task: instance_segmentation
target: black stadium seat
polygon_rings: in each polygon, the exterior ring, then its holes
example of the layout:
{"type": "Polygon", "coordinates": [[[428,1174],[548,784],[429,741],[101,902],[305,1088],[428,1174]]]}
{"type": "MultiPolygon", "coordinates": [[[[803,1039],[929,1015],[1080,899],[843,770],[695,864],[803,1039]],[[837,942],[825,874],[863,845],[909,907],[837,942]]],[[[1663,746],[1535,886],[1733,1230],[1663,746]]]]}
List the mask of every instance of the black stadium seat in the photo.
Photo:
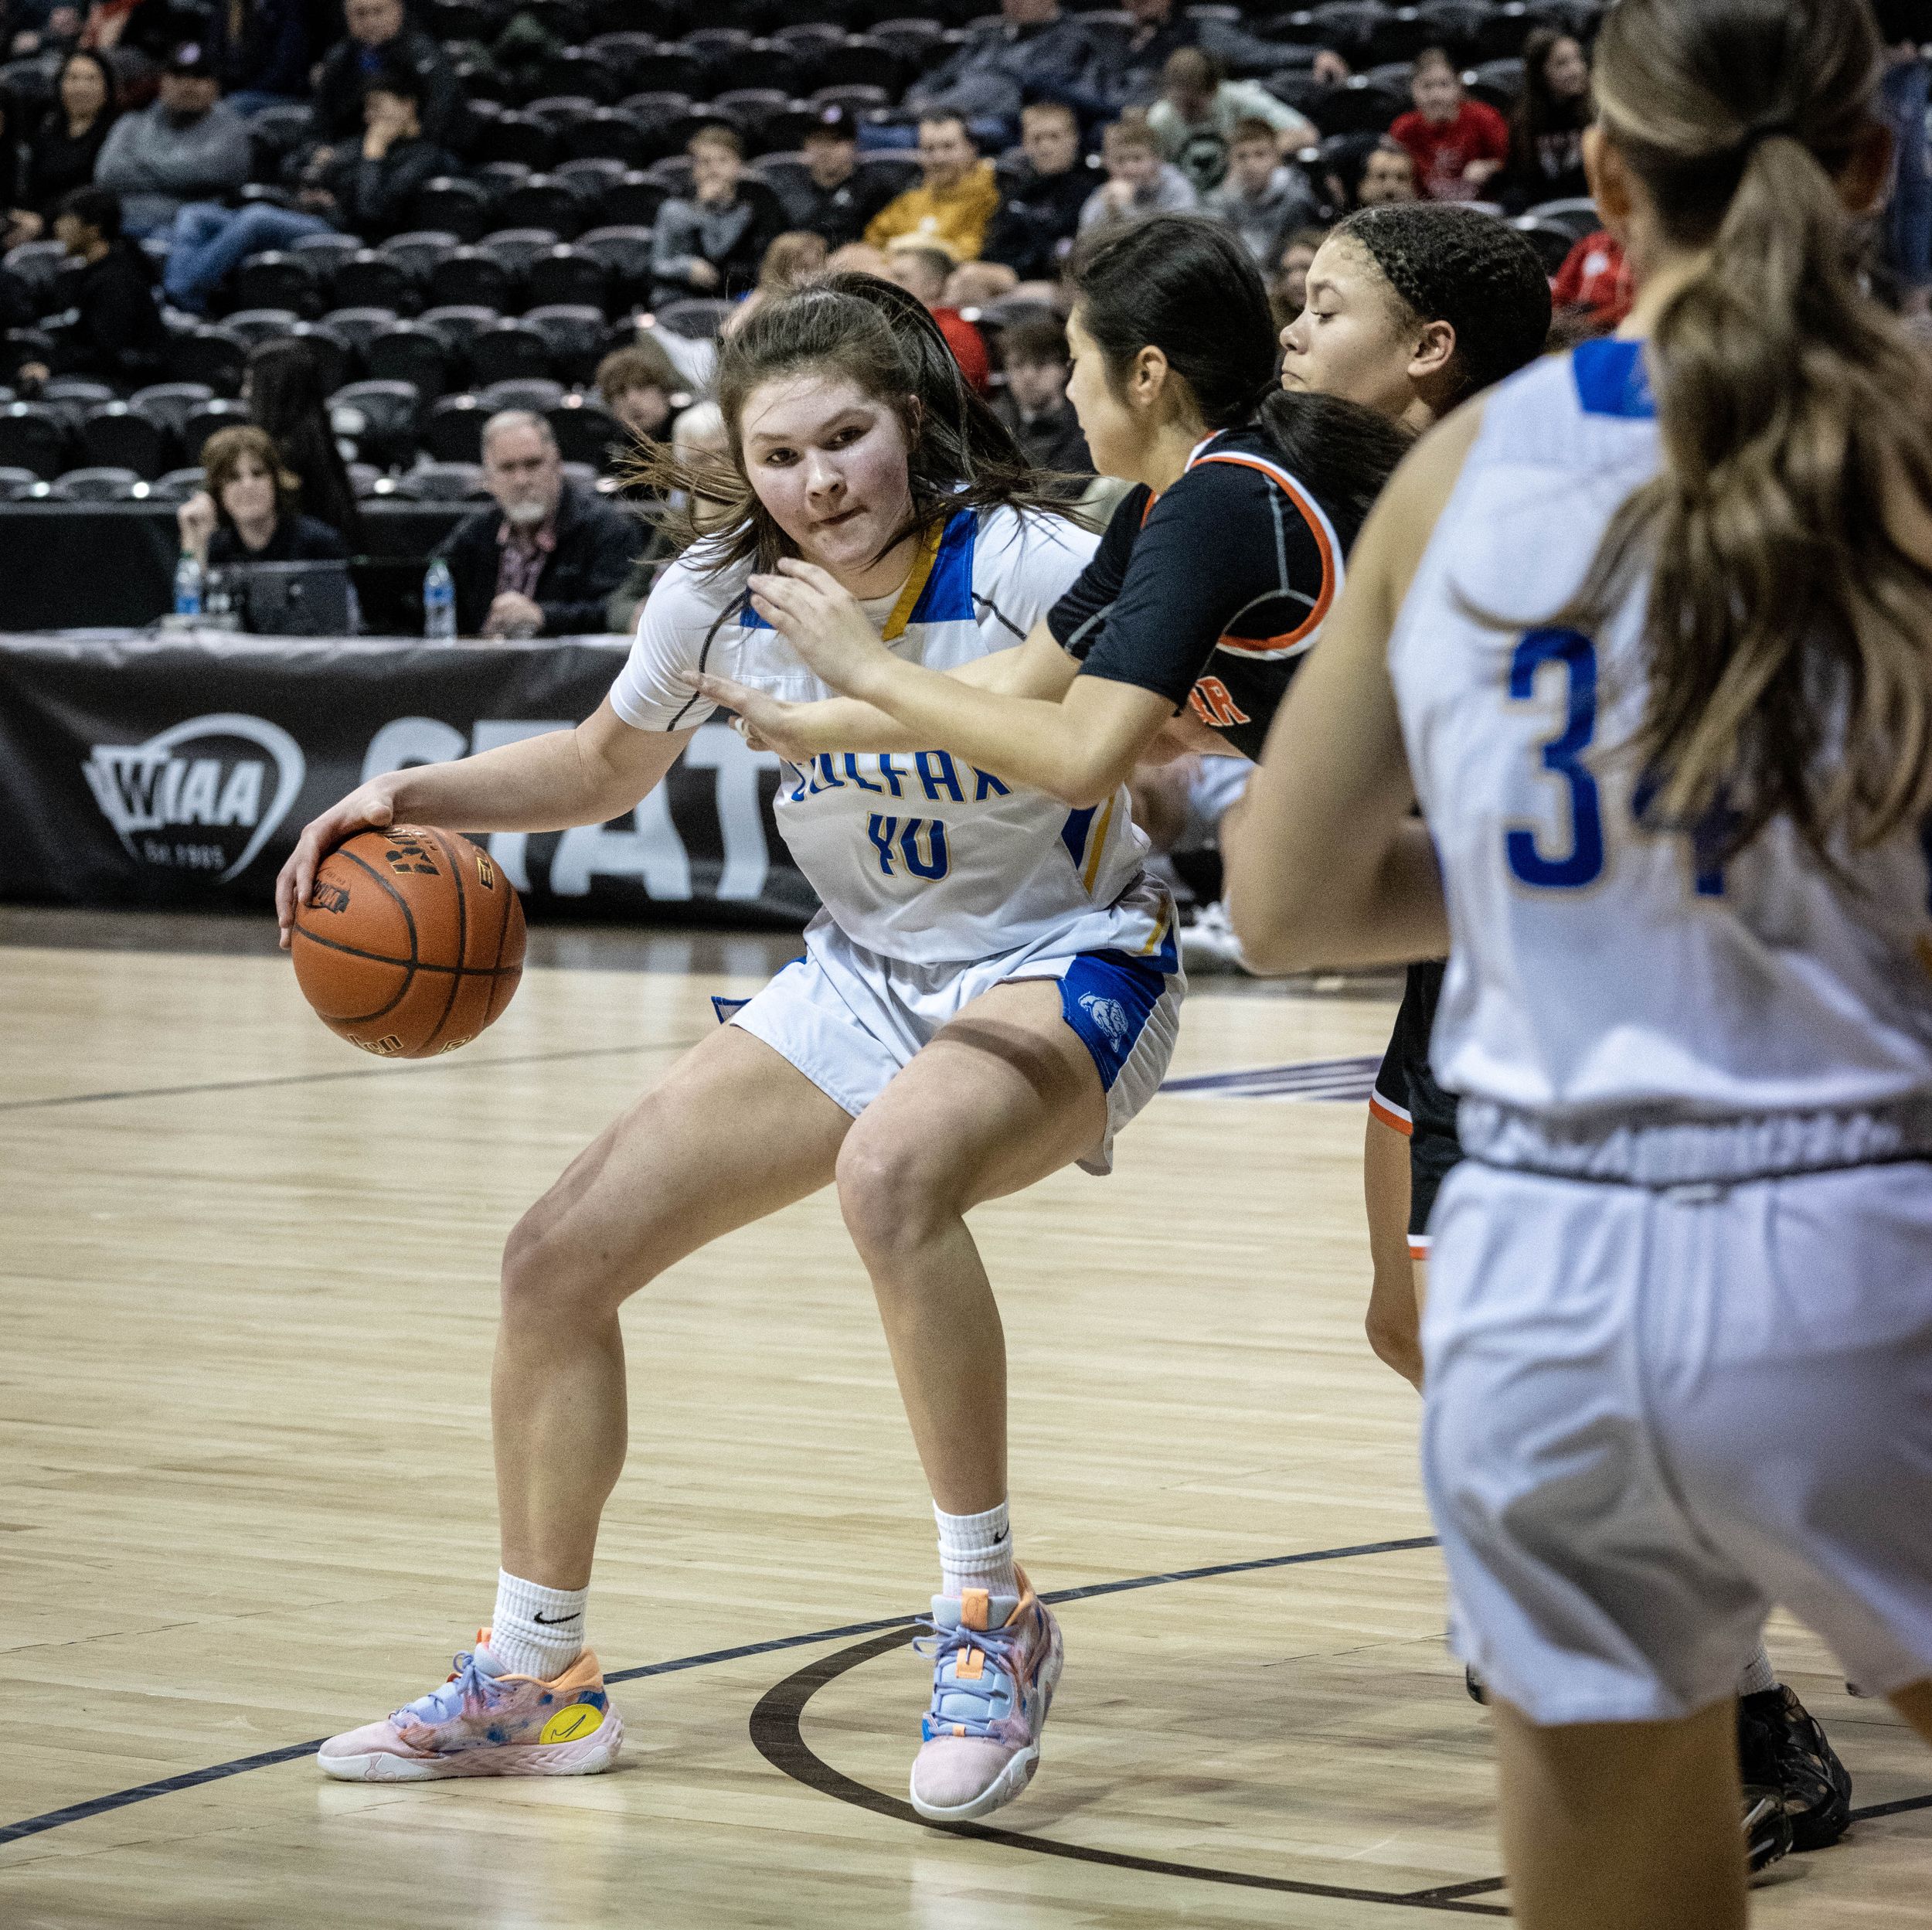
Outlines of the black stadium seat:
{"type": "Polygon", "coordinates": [[[1407,95],[1359,76],[1323,89],[1319,96],[1304,110],[1323,135],[1347,132],[1382,132],[1409,106],[1407,95]]]}
{"type": "Polygon", "coordinates": [[[1562,228],[1573,242],[1602,229],[1603,221],[1594,201],[1587,197],[1558,199],[1537,204],[1526,210],[1526,216],[1547,226],[1562,228]]]}
{"type": "Polygon", "coordinates": [[[570,182],[548,174],[534,174],[502,196],[496,211],[497,219],[506,230],[550,230],[553,240],[573,239],[586,226],[591,225],[584,196],[573,192],[570,182]]]}
{"type": "Polygon", "coordinates": [[[11,502],[26,496],[42,482],[32,470],[17,467],[0,467],[0,502],[11,502]]]}
{"type": "Polygon", "coordinates": [[[661,326],[681,335],[694,339],[715,339],[735,305],[730,301],[715,298],[685,298],[665,305],[656,311],[656,320],[661,326]]]}
{"type": "Polygon", "coordinates": [[[223,326],[242,337],[251,349],[265,341],[289,334],[302,318],[287,308],[267,307],[237,310],[223,318],[223,326]]]}
{"type": "Polygon", "coordinates": [[[87,413],[81,429],[82,449],[90,465],[124,468],[151,482],[171,467],[179,449],[179,437],[172,427],[127,402],[117,400],[96,405],[87,413]]]}
{"type": "Polygon", "coordinates": [[[632,91],[641,84],[634,77],[641,63],[655,51],[658,43],[649,33],[633,30],[618,30],[598,36],[588,43],[584,51],[597,60],[614,80],[619,94],[632,91]]]}
{"type": "Polygon", "coordinates": [[[450,343],[439,331],[418,321],[400,320],[371,339],[364,350],[363,360],[372,380],[404,381],[413,385],[422,400],[431,400],[448,393],[452,386],[452,365],[456,359],[450,343]]]}
{"type": "Polygon", "coordinates": [[[560,380],[573,385],[590,383],[604,352],[607,328],[601,307],[566,303],[532,308],[522,318],[523,325],[535,332],[547,345],[551,369],[560,380]]]}
{"type": "Polygon", "coordinates": [[[917,159],[909,153],[887,151],[860,154],[858,164],[871,178],[883,178],[892,185],[894,192],[902,192],[917,184],[921,175],[917,159]]]}
{"type": "Polygon", "coordinates": [[[44,383],[39,399],[48,403],[63,406],[77,422],[88,407],[115,399],[115,391],[111,385],[91,377],[67,375],[53,376],[44,383]]]}
{"type": "Polygon", "coordinates": [[[420,461],[399,481],[399,492],[422,502],[460,502],[488,495],[480,463],[461,460],[420,461]]]}
{"type": "Polygon", "coordinates": [[[506,409],[524,409],[543,414],[560,403],[565,393],[563,384],[553,380],[525,377],[499,381],[484,386],[478,394],[487,416],[506,409]]]}
{"type": "Polygon", "coordinates": [[[508,318],[476,335],[468,346],[468,360],[473,376],[478,386],[485,387],[509,379],[547,376],[553,364],[549,344],[543,333],[518,320],[508,318]]]}
{"type": "Polygon", "coordinates": [[[593,114],[560,131],[562,146],[573,159],[603,158],[616,160],[627,166],[642,165],[662,150],[655,140],[653,124],[621,107],[600,107],[593,114]]]}
{"type": "Polygon", "coordinates": [[[445,397],[430,406],[423,421],[420,434],[421,447],[430,458],[440,463],[479,463],[481,458],[481,429],[489,412],[474,393],[445,397]]]}
{"type": "Polygon", "coordinates": [[[613,414],[594,398],[573,393],[545,412],[565,460],[588,463],[600,469],[607,466],[612,448],[625,448],[631,442],[629,432],[613,414]]]}
{"type": "Polygon", "coordinates": [[[97,466],[79,468],[61,474],[54,482],[49,495],[56,500],[80,502],[128,500],[131,491],[145,480],[131,468],[115,466],[97,466]]]}
{"type": "Polygon", "coordinates": [[[232,396],[238,393],[247,356],[248,344],[242,337],[217,324],[205,324],[171,338],[163,356],[171,380],[205,383],[219,396],[232,396]]]}
{"type": "Polygon", "coordinates": [[[1509,224],[1535,249],[1547,275],[1554,278],[1574,244],[1572,237],[1563,227],[1539,220],[1533,214],[1526,213],[1512,220],[1509,224]]]}
{"type": "Polygon", "coordinates": [[[475,182],[457,177],[439,176],[429,182],[418,194],[410,210],[412,225],[418,229],[439,230],[454,233],[461,241],[473,242],[487,230],[492,222],[491,199],[486,191],[475,182]]]}
{"type": "Polygon", "coordinates": [[[509,111],[481,122],[471,158],[477,165],[505,162],[519,163],[535,171],[546,168],[559,152],[558,134],[549,122],[526,111],[509,111]]]}
{"type": "Polygon", "coordinates": [[[592,107],[610,104],[628,83],[627,78],[584,46],[566,46],[545,59],[537,67],[536,81],[542,99],[576,98],[587,100],[592,107]]]}
{"type": "Polygon", "coordinates": [[[611,225],[589,230],[578,239],[575,247],[579,253],[592,257],[604,264],[616,301],[624,302],[642,299],[651,284],[653,233],[650,226],[640,225],[611,225]]]}
{"type": "Polygon", "coordinates": [[[532,260],[526,279],[527,300],[532,308],[568,304],[591,306],[601,315],[611,298],[613,284],[609,270],[597,255],[566,243],[539,254],[532,260]]]}
{"type": "Polygon", "coordinates": [[[39,402],[17,400],[0,407],[0,467],[30,470],[39,479],[51,482],[66,468],[77,443],[64,410],[39,402]]]}
{"type": "Polygon", "coordinates": [[[247,407],[236,399],[218,397],[192,409],[185,421],[182,436],[182,454],[186,462],[199,463],[206,441],[219,430],[247,424],[250,419],[247,407]]]}
{"type": "Polygon", "coordinates": [[[173,382],[151,385],[137,390],[129,399],[130,408],[169,430],[179,442],[189,414],[197,407],[213,399],[213,390],[206,384],[191,382],[173,382]]]}
{"type": "Polygon", "coordinates": [[[436,306],[485,307],[499,312],[520,307],[521,274],[498,256],[474,246],[460,247],[430,271],[429,289],[430,302],[436,306]]]}
{"type": "Polygon", "coordinates": [[[396,311],[386,306],[346,307],[332,311],[322,318],[325,325],[349,339],[359,356],[374,337],[394,325],[399,318],[396,311]]]}
{"type": "Polygon", "coordinates": [[[705,68],[700,59],[684,47],[660,44],[651,52],[640,57],[633,65],[628,79],[634,89],[641,92],[674,92],[691,96],[702,90],[705,84],[705,68]]]}
{"type": "Polygon", "coordinates": [[[876,89],[889,100],[896,100],[914,77],[910,63],[897,48],[868,36],[855,35],[828,51],[820,68],[824,79],[818,93],[821,96],[829,90],[846,90],[861,87],[876,89]]]}
{"type": "Polygon", "coordinates": [[[325,393],[331,392],[352,377],[357,355],[354,344],[345,336],[321,322],[300,323],[290,332],[291,338],[304,342],[317,365],[319,380],[325,393]]]}
{"type": "Polygon", "coordinates": [[[665,186],[642,169],[633,169],[607,189],[602,198],[602,211],[607,225],[649,228],[653,224],[668,192],[665,186]]]}
{"type": "Polygon", "coordinates": [[[425,291],[423,281],[401,261],[379,250],[365,249],[347,258],[337,270],[331,290],[333,303],[343,308],[380,308],[407,315],[420,307],[425,291]]]}
{"type": "Polygon", "coordinates": [[[447,305],[424,310],[417,320],[420,326],[434,328],[459,356],[466,352],[468,343],[481,331],[492,325],[501,318],[498,310],[484,305],[447,305]]]}
{"type": "Polygon", "coordinates": [[[356,460],[387,468],[411,461],[417,448],[422,400],[414,384],[406,380],[374,379],[349,383],[329,397],[330,419],[338,434],[355,444],[356,460]]]}
{"type": "Polygon", "coordinates": [[[563,238],[556,230],[541,227],[505,226],[486,235],[478,245],[481,251],[500,262],[520,281],[536,256],[557,245],[563,238]]]}
{"type": "Polygon", "coordinates": [[[67,258],[64,244],[55,239],[23,243],[6,252],[3,265],[21,280],[36,302],[36,314],[48,313],[48,308],[39,305],[40,297],[50,297],[67,258]]]}
{"type": "Polygon", "coordinates": [[[563,130],[574,123],[589,118],[603,102],[589,94],[561,90],[532,100],[523,111],[542,123],[560,139],[563,130]]]}
{"type": "Polygon", "coordinates": [[[178,502],[185,501],[201,489],[205,479],[202,468],[196,465],[169,471],[152,482],[150,492],[151,500],[178,502]]]}
{"type": "Polygon", "coordinates": [[[1506,4],[1487,8],[1477,36],[1473,57],[1478,61],[1514,56],[1519,56],[1526,36],[1539,22],[1536,15],[1543,10],[1533,9],[1518,0],[1506,0],[1506,4]]]}
{"type": "Polygon", "coordinates": [[[294,251],[267,250],[241,262],[227,280],[227,295],[236,308],[243,310],[275,309],[311,318],[321,312],[328,294],[323,263],[314,257],[294,251]]]}
{"type": "Polygon", "coordinates": [[[459,243],[456,237],[445,230],[414,230],[396,235],[380,244],[379,253],[400,263],[426,285],[430,271],[437,263],[447,257],[459,243]]]}

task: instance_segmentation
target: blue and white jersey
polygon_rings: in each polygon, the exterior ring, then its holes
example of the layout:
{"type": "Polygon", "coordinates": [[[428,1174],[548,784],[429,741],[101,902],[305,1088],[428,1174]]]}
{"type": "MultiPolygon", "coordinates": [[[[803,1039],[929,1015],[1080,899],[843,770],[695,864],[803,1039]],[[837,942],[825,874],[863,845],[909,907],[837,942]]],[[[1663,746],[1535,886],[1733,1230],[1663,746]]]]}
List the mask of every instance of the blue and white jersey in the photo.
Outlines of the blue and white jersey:
{"type": "MultiPolygon", "coordinates": [[[[1932,843],[1909,832],[1869,852],[1843,855],[1852,887],[1825,872],[1786,822],[1775,822],[1743,855],[1720,865],[1710,829],[1639,828],[1645,776],[1623,754],[1645,705],[1641,597],[1634,596],[1594,638],[1543,625],[1579,588],[1615,509],[1658,468],[1658,433],[1639,343],[1604,339],[1523,370],[1487,398],[1483,423],[1393,629],[1389,655],[1409,757],[1445,879],[1453,944],[1431,1053],[1437,1078],[1464,1098],[1462,1132],[1472,1153],[1536,1165],[1549,1146],[1648,1126],[1702,1122],[1753,1122],[1723,1156],[1732,1169],[1841,1163],[1932,1145],[1932,843]]],[[[1665,1163],[1682,1172],[1692,1135],[1679,1134],[1665,1163]]],[[[1653,1177],[1633,1155],[1624,1176],[1653,1177]]]]}
{"type": "MultiPolygon", "coordinates": [[[[882,956],[925,965],[983,959],[1069,932],[1077,950],[1092,946],[1153,950],[1164,934],[1141,912],[1125,928],[1114,906],[1138,876],[1146,842],[1133,824],[1124,788],[1097,809],[1073,811],[1044,794],[1008,784],[937,747],[918,752],[823,754],[804,768],[784,765],[775,816],[789,849],[833,921],[855,944],[882,956]]],[[[1095,536],[1062,517],[1002,509],[959,512],[930,533],[902,591],[862,606],[896,653],[941,672],[1016,646],[1080,574],[1097,546],[1095,536]]],[[[706,576],[702,546],[664,573],[643,608],[632,652],[611,694],[617,714],[639,730],[679,731],[702,723],[716,707],[694,694],[687,679],[700,669],[798,703],[835,696],[747,602],[743,570],[706,576]]]]}

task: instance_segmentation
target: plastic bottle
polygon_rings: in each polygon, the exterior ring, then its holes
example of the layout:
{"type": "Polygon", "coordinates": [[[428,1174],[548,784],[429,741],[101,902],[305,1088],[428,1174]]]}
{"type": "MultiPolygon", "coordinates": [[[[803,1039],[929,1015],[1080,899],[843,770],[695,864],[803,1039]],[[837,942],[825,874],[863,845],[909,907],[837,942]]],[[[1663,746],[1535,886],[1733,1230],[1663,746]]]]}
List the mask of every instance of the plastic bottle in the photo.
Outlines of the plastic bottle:
{"type": "Polygon", "coordinates": [[[177,616],[189,618],[199,617],[202,609],[204,574],[199,561],[192,551],[185,550],[180,554],[174,577],[174,611],[177,616]]]}
{"type": "Polygon", "coordinates": [[[440,557],[433,559],[425,574],[423,587],[424,637],[433,642],[454,642],[457,635],[453,580],[447,564],[440,557]]]}

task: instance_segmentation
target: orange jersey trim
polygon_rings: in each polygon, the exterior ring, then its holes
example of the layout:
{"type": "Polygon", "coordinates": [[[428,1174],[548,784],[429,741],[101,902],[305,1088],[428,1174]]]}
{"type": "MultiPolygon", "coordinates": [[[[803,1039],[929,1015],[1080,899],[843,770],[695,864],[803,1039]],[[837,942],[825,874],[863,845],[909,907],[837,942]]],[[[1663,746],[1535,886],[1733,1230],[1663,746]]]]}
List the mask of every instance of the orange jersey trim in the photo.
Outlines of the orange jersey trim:
{"type": "Polygon", "coordinates": [[[1392,1107],[1376,1093],[1372,1093],[1369,1102],[1371,1115],[1383,1124],[1405,1137],[1413,1136],[1413,1122],[1410,1115],[1392,1107]]]}
{"type": "Polygon", "coordinates": [[[1264,475],[1293,500],[1315,540],[1321,562],[1322,585],[1313,607],[1304,621],[1290,631],[1264,639],[1240,639],[1224,634],[1219,640],[1219,647],[1239,652],[1264,653],[1276,652],[1312,637],[1332,608],[1338,591],[1339,576],[1333,546],[1324,516],[1318,506],[1281,469],[1252,457],[1231,452],[1203,455],[1194,466],[1216,463],[1247,467],[1264,475]]]}

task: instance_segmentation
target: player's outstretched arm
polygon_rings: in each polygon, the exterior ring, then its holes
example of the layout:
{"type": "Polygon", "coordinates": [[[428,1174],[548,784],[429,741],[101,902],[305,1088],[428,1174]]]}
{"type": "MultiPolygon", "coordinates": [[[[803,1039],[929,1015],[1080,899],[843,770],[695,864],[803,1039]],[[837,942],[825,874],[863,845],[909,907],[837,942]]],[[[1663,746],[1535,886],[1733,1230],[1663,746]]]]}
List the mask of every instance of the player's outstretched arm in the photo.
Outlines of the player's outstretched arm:
{"type": "Polygon", "coordinates": [[[590,719],[573,730],[549,733],[454,761],[413,767],[372,778],[307,825],[277,879],[276,898],[281,945],[287,949],[297,911],[308,904],[317,869],[329,852],[359,830],[412,821],[464,832],[553,830],[605,821],[631,808],[663,779],[694,733],[641,731],[622,722],[607,699],[590,719]]]}
{"type": "Polygon", "coordinates": [[[1228,909],[1246,961],[1254,970],[1274,972],[1438,958],[1450,949],[1441,881],[1425,825],[1410,815],[1414,796],[1386,658],[1396,617],[1480,422],[1479,404],[1461,410],[1406,456],[1362,528],[1343,590],[1321,636],[1274,720],[1241,819],[1225,839],[1228,909]]]}

